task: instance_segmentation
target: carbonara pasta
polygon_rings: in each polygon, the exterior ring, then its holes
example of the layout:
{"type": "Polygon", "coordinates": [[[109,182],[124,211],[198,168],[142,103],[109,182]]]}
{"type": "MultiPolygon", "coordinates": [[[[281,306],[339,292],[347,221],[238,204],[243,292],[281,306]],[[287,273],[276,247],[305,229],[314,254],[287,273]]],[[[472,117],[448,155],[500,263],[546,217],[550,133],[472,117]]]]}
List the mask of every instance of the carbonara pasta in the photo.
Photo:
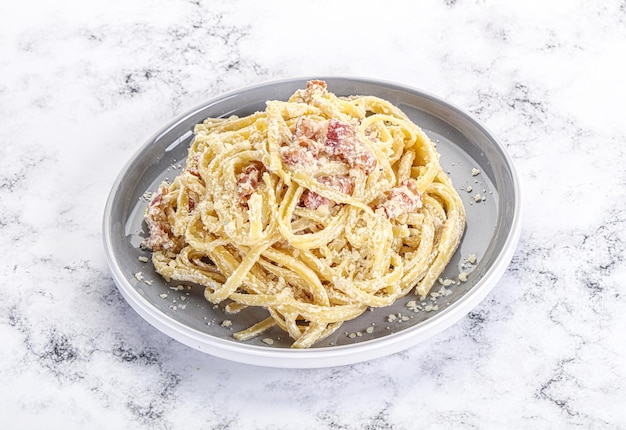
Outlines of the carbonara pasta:
{"type": "Polygon", "coordinates": [[[233,336],[241,341],[255,337],[276,325],[289,334],[295,348],[308,348],[371,307],[388,306],[414,289],[418,295],[426,295],[456,250],[465,226],[465,209],[449,178],[441,169],[436,148],[423,131],[399,109],[384,99],[368,96],[339,97],[328,91],[325,81],[312,81],[285,101],[267,101],[265,110],[244,117],[210,118],[197,125],[184,170],[171,184],[163,183],[146,209],[145,218],[150,233],[141,246],[152,251],[152,260],[157,272],[167,280],[187,281],[205,286],[205,299],[215,304],[226,301],[228,311],[236,312],[246,307],[264,307],[268,312],[267,318],[233,336]]]}

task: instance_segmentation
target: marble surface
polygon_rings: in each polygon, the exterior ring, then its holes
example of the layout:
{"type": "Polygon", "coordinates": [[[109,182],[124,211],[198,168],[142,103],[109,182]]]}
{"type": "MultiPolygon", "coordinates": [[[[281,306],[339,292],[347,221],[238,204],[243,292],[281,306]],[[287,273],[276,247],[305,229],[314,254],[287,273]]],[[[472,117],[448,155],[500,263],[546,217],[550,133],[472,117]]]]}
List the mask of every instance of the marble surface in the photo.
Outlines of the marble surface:
{"type": "Polygon", "coordinates": [[[626,280],[626,80],[626,4],[623,0],[498,2],[490,0],[426,0],[422,2],[340,2],[136,0],[55,1],[27,0],[0,3],[0,221],[2,298],[0,302],[0,418],[3,428],[262,429],[372,429],[545,428],[626,429],[626,296],[623,290],[626,280]],[[269,369],[234,363],[199,353],[163,335],[135,313],[118,293],[105,260],[101,237],[101,219],[109,189],[124,164],[153,132],[177,115],[222,92],[273,79],[315,74],[365,77],[395,81],[429,91],[471,112],[502,140],[514,161],[524,187],[524,228],[512,263],[490,296],[462,320],[439,335],[398,354],[356,365],[312,370],[269,369]]]}

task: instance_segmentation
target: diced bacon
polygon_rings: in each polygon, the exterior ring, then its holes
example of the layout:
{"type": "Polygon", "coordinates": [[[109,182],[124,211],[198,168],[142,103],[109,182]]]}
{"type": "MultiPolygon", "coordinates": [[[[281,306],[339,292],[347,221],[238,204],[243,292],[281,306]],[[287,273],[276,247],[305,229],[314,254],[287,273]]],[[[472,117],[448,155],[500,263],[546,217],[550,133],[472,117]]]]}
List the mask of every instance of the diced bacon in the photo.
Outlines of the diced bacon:
{"type": "Polygon", "coordinates": [[[171,230],[171,226],[168,220],[165,209],[167,205],[164,197],[167,192],[167,187],[160,187],[158,192],[149,204],[144,217],[149,230],[149,236],[140,244],[141,248],[153,251],[166,250],[172,249],[176,246],[176,242],[172,239],[171,230]]]}
{"type": "Polygon", "coordinates": [[[315,121],[302,116],[296,123],[295,130],[289,145],[281,148],[281,158],[284,163],[296,170],[311,172],[319,166],[319,152],[322,145],[318,142],[324,138],[326,131],[326,121],[315,121]]]}
{"type": "Polygon", "coordinates": [[[349,195],[351,195],[354,190],[354,180],[350,177],[346,175],[338,175],[334,176],[321,176],[316,180],[320,183],[326,185],[343,193],[349,195]]]}
{"type": "Polygon", "coordinates": [[[309,90],[317,88],[322,88],[320,89],[326,90],[327,89],[327,85],[325,81],[321,80],[309,80],[306,85],[306,89],[309,90]]]}
{"type": "MultiPolygon", "coordinates": [[[[322,176],[317,179],[319,183],[326,185],[343,193],[349,195],[351,195],[354,189],[354,183],[353,179],[345,175],[340,176],[322,176]]],[[[332,201],[310,190],[306,190],[302,196],[301,202],[302,206],[312,209],[316,209],[321,206],[335,204],[332,201]]]]}
{"type": "Polygon", "coordinates": [[[364,142],[360,139],[355,126],[350,124],[341,122],[335,119],[331,119],[328,124],[325,145],[325,150],[330,156],[341,159],[354,168],[359,168],[367,174],[371,173],[376,167],[377,162],[374,155],[364,142]]]}
{"type": "Polygon", "coordinates": [[[301,205],[309,209],[317,209],[322,206],[330,206],[331,201],[329,199],[309,190],[305,190],[302,196],[301,201],[301,205]]]}
{"type": "Polygon", "coordinates": [[[304,117],[300,117],[297,122],[293,138],[293,143],[300,145],[309,146],[309,142],[301,142],[306,139],[311,139],[317,142],[321,141],[327,133],[327,121],[317,121],[304,117]]]}
{"type": "Polygon", "coordinates": [[[317,166],[318,164],[318,160],[314,152],[303,146],[290,146],[281,148],[281,160],[287,165],[295,169],[308,171],[317,166]]]}
{"type": "Polygon", "coordinates": [[[295,169],[308,171],[319,166],[325,160],[338,160],[346,163],[349,167],[361,169],[367,174],[371,173],[376,167],[377,163],[375,156],[365,143],[360,138],[356,129],[356,125],[339,121],[335,119],[325,120],[314,120],[302,117],[298,120],[291,143],[281,149],[281,157],[284,163],[295,169]]]}
{"type": "Polygon", "coordinates": [[[329,155],[338,156],[343,153],[343,147],[347,146],[355,137],[355,131],[349,124],[341,122],[335,119],[331,119],[328,124],[326,138],[325,142],[326,150],[329,155]]]}
{"type": "Polygon", "coordinates": [[[378,207],[382,207],[388,219],[393,219],[405,214],[417,211],[422,205],[421,197],[413,181],[405,180],[397,187],[392,188],[387,194],[387,199],[378,207]]]}
{"type": "Polygon", "coordinates": [[[313,95],[317,93],[321,94],[325,94],[327,91],[327,85],[325,81],[319,80],[311,80],[306,83],[306,90],[299,90],[297,93],[302,101],[306,103],[310,103],[312,101],[313,95]]]}
{"type": "Polygon", "coordinates": [[[263,164],[258,161],[254,161],[247,165],[240,174],[237,183],[237,193],[240,199],[241,205],[246,205],[249,197],[251,195],[257,190],[259,181],[265,169],[263,164]]]}

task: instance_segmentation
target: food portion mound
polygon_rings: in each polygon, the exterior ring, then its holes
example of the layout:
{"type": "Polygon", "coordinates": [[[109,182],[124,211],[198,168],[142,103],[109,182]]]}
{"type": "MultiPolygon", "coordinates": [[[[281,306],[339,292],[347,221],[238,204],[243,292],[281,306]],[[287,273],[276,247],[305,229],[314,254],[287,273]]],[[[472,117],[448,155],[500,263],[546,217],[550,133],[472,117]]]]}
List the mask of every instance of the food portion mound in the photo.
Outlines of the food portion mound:
{"type": "Polygon", "coordinates": [[[216,304],[226,301],[232,313],[247,307],[262,307],[268,311],[268,317],[233,336],[241,341],[255,337],[277,325],[291,336],[295,348],[308,348],[338,329],[343,322],[357,317],[370,307],[386,307],[413,290],[425,297],[456,250],[466,225],[464,207],[448,176],[441,170],[437,150],[425,133],[394,105],[378,97],[354,95],[340,98],[328,90],[325,81],[312,80],[285,101],[267,101],[265,110],[244,117],[210,118],[197,125],[184,170],[172,183],[162,183],[144,215],[150,233],[141,246],[152,251],[153,266],[165,279],[197,283],[204,286],[206,299],[216,304]]]}

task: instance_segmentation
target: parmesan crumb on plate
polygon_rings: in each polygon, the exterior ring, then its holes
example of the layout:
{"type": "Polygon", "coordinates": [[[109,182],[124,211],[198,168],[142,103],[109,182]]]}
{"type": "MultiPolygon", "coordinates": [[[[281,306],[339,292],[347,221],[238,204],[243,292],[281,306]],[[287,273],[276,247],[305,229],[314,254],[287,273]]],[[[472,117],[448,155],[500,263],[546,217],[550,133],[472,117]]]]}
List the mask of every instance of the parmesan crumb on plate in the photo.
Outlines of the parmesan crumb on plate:
{"type": "Polygon", "coordinates": [[[446,287],[454,284],[455,283],[454,280],[447,278],[445,279],[441,279],[440,277],[439,281],[442,286],[446,287]]]}

